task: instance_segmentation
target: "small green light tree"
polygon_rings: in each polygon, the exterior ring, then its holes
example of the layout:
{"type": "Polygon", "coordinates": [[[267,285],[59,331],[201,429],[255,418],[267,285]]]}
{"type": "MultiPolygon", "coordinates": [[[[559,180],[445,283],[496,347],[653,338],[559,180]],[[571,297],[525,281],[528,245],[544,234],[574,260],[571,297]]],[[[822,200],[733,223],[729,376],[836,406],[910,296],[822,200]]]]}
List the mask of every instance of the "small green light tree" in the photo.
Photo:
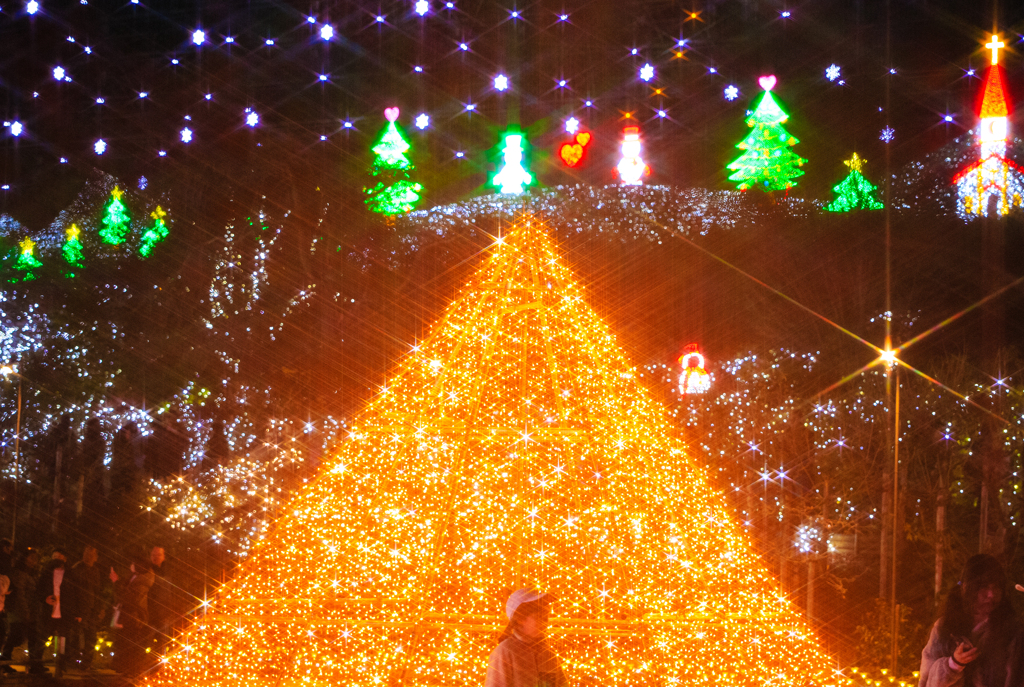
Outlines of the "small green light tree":
{"type": "Polygon", "coordinates": [[[878,188],[868,180],[862,173],[862,167],[867,162],[854,153],[851,159],[843,162],[850,170],[849,175],[833,188],[836,197],[825,209],[832,212],[847,212],[858,209],[873,210],[882,209],[885,205],[875,197],[875,192],[878,188]]]}
{"type": "MultiPolygon", "coordinates": [[[[66,262],[71,266],[77,269],[83,268],[83,247],[79,239],[80,233],[80,229],[73,223],[69,228],[65,230],[66,239],[62,247],[62,254],[66,262]]],[[[67,276],[75,276],[72,272],[67,276]]]]}
{"type": "Polygon", "coordinates": [[[758,188],[766,192],[786,190],[796,185],[795,178],[805,174],[799,168],[807,161],[796,154],[790,148],[799,142],[781,126],[788,120],[788,114],[783,111],[770,92],[776,81],[774,76],[760,78],[759,83],[765,91],[754,110],[747,119],[747,125],[753,129],[736,147],[743,151],[742,155],[726,167],[733,172],[729,179],[738,183],[739,190],[758,188]]]}
{"type": "Polygon", "coordinates": [[[10,280],[13,282],[34,280],[36,277],[34,270],[42,267],[42,263],[34,256],[35,243],[31,238],[26,236],[19,244],[17,250],[17,256],[15,260],[14,267],[16,271],[21,273],[21,275],[10,280]]]}
{"type": "Polygon", "coordinates": [[[375,157],[370,174],[379,181],[372,187],[364,189],[368,197],[365,201],[371,211],[389,216],[408,213],[420,199],[421,184],[410,181],[409,172],[414,168],[406,154],[410,149],[410,145],[398,128],[395,122],[399,113],[398,107],[385,109],[385,117],[389,122],[377,144],[372,149],[375,157]]]}
{"type": "Polygon", "coordinates": [[[165,239],[168,235],[169,231],[164,220],[166,213],[159,205],[151,215],[154,220],[153,226],[146,229],[141,238],[138,250],[139,255],[146,259],[150,255],[154,246],[165,239]]]}
{"type": "Polygon", "coordinates": [[[102,220],[103,227],[99,232],[101,238],[106,244],[117,246],[125,241],[129,228],[130,219],[127,209],[121,199],[123,192],[116,186],[112,192],[110,201],[106,207],[106,213],[102,220]]]}

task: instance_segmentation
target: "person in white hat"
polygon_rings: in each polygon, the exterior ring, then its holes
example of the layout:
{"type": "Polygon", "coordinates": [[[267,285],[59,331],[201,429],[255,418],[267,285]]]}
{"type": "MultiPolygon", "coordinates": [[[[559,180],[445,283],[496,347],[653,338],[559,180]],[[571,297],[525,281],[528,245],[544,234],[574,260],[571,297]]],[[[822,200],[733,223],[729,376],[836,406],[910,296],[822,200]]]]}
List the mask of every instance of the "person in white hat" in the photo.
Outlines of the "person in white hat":
{"type": "Polygon", "coordinates": [[[510,622],[499,639],[499,643],[490,656],[484,687],[567,687],[568,683],[557,657],[545,641],[552,597],[547,593],[534,589],[519,589],[511,594],[506,604],[506,614],[510,622]]]}

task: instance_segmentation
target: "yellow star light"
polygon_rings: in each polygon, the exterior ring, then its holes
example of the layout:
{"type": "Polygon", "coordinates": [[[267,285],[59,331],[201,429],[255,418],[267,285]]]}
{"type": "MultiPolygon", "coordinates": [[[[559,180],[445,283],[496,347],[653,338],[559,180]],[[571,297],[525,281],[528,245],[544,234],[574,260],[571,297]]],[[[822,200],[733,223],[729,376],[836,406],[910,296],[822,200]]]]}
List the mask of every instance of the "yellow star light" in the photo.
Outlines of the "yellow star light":
{"type": "Polygon", "coordinates": [[[151,214],[151,216],[154,220],[159,219],[166,217],[166,212],[158,205],[155,210],[151,214]]]}
{"type": "Polygon", "coordinates": [[[353,422],[351,435],[323,460],[321,474],[295,494],[278,522],[229,581],[198,612],[154,674],[141,682],[152,687],[412,687],[481,685],[498,634],[507,622],[503,611],[510,590],[534,585],[555,595],[548,641],[561,660],[571,684],[622,687],[642,685],[821,687],[849,685],[773,578],[703,469],[689,454],[663,407],[638,380],[638,374],[539,224],[526,220],[490,247],[488,256],[426,338],[399,363],[386,387],[353,422]]]}
{"type": "Polygon", "coordinates": [[[35,242],[31,238],[26,236],[19,244],[21,251],[22,255],[32,255],[34,251],[35,242]]]}
{"type": "Polygon", "coordinates": [[[863,165],[867,162],[865,159],[861,158],[854,152],[849,160],[845,161],[844,160],[844,164],[849,167],[851,171],[861,172],[863,165]]]}
{"type": "Polygon", "coordinates": [[[123,193],[118,186],[115,186],[111,193],[112,197],[115,199],[119,199],[122,197],[123,193]]]}
{"type": "Polygon", "coordinates": [[[73,241],[78,239],[80,235],[80,230],[76,224],[72,224],[65,232],[68,241],[73,241]]]}

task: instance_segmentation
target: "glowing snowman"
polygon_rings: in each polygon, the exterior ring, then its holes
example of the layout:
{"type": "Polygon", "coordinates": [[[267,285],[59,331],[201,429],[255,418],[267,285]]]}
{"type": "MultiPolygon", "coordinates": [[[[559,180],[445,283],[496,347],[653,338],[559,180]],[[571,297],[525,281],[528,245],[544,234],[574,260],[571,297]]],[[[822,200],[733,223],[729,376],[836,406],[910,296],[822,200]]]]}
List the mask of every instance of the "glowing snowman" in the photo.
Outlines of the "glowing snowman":
{"type": "Polygon", "coordinates": [[[516,134],[509,134],[504,137],[503,159],[504,164],[492,180],[493,185],[500,186],[501,194],[518,194],[523,192],[524,186],[532,183],[533,177],[523,166],[523,160],[524,156],[522,135],[516,134]]]}
{"type": "Polygon", "coordinates": [[[638,127],[625,127],[624,132],[624,137],[621,147],[622,157],[615,169],[624,185],[641,185],[643,177],[650,174],[650,169],[640,157],[641,145],[638,127]]]}

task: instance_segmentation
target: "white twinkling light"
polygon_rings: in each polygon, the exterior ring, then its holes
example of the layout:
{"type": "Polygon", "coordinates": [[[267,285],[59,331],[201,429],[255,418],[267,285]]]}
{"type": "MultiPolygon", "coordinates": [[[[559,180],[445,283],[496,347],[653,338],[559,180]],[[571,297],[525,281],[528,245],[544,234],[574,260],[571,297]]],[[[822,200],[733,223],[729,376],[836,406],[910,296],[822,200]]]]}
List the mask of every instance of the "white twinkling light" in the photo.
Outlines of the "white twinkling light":
{"type": "Polygon", "coordinates": [[[468,51],[469,47],[467,43],[466,42],[462,42],[459,44],[459,48],[464,51],[468,51]]]}
{"type": "Polygon", "coordinates": [[[644,81],[647,82],[651,81],[654,77],[655,73],[654,67],[649,63],[645,63],[639,70],[639,78],[644,81]]]}
{"type": "Polygon", "coordinates": [[[326,82],[328,80],[328,76],[325,74],[320,74],[319,76],[319,80],[322,82],[326,82]]]}
{"type": "Polygon", "coordinates": [[[52,73],[55,80],[61,81],[65,79],[66,75],[66,72],[64,68],[60,66],[54,68],[52,73]]]}
{"type": "Polygon", "coordinates": [[[499,74],[494,77],[494,88],[499,91],[505,91],[509,86],[509,82],[507,76],[503,74],[499,74]]]}
{"type": "Polygon", "coordinates": [[[578,131],[579,127],[579,121],[575,117],[571,117],[566,120],[564,125],[566,132],[570,134],[574,134],[578,131]]]}
{"type": "Polygon", "coordinates": [[[10,125],[9,129],[12,136],[17,137],[21,136],[24,130],[22,123],[19,121],[12,121],[10,125]]]}
{"type": "Polygon", "coordinates": [[[663,118],[667,117],[667,113],[665,110],[659,109],[657,112],[657,116],[661,118],[663,118]]]}
{"type": "Polygon", "coordinates": [[[205,94],[204,98],[208,101],[212,100],[212,93],[209,93],[205,94]]]}
{"type": "Polygon", "coordinates": [[[414,66],[414,71],[417,73],[422,73],[423,71],[423,67],[418,65],[414,66]]]}
{"type": "Polygon", "coordinates": [[[94,150],[97,155],[102,155],[106,152],[107,148],[107,144],[104,139],[97,139],[94,144],[94,150]]]}
{"type": "Polygon", "coordinates": [[[193,133],[191,129],[185,126],[180,132],[180,137],[182,142],[187,144],[191,142],[193,138],[193,133]]]}
{"type": "Polygon", "coordinates": [[[825,76],[827,80],[831,81],[835,81],[840,75],[841,70],[839,66],[833,63],[828,66],[825,71],[825,76]]]}
{"type": "Polygon", "coordinates": [[[738,98],[739,94],[739,89],[734,85],[728,85],[724,90],[724,96],[727,101],[732,101],[738,98]]]}
{"type": "Polygon", "coordinates": [[[145,91],[141,91],[138,95],[140,99],[144,99],[148,97],[149,93],[145,91]]]}
{"type": "Polygon", "coordinates": [[[307,23],[311,24],[315,24],[317,20],[316,21],[316,17],[309,15],[306,19],[307,23]]]}
{"type": "Polygon", "coordinates": [[[101,96],[95,99],[96,104],[100,105],[105,104],[105,98],[101,96]]]}
{"type": "Polygon", "coordinates": [[[429,10],[429,4],[428,0],[417,0],[414,7],[416,13],[421,16],[425,15],[429,10]]]}
{"type": "Polygon", "coordinates": [[[196,29],[192,34],[192,40],[193,44],[197,45],[202,45],[206,39],[206,35],[204,31],[200,29],[196,29]]]}
{"type": "Polygon", "coordinates": [[[415,119],[415,126],[422,130],[428,127],[430,123],[430,118],[428,114],[424,113],[420,113],[415,119]]]}
{"type": "Polygon", "coordinates": [[[226,36],[225,39],[225,43],[226,43],[230,44],[234,42],[234,37],[230,36],[226,36]]]}
{"type": "Polygon", "coordinates": [[[249,127],[256,127],[259,123],[259,115],[255,111],[250,110],[246,112],[245,122],[249,127]]]}
{"type": "Polygon", "coordinates": [[[265,45],[270,46],[274,46],[275,44],[275,40],[268,37],[265,41],[265,45]]]}
{"type": "Polygon", "coordinates": [[[40,8],[40,4],[35,0],[30,0],[25,6],[27,14],[32,15],[36,14],[40,8]]]}
{"type": "Polygon", "coordinates": [[[326,24],[321,27],[320,32],[320,36],[322,40],[327,41],[333,39],[334,35],[334,29],[332,25],[326,24]]]}
{"type": "Polygon", "coordinates": [[[893,141],[895,136],[895,130],[891,127],[887,127],[882,130],[879,137],[882,142],[889,143],[893,141]]]}

